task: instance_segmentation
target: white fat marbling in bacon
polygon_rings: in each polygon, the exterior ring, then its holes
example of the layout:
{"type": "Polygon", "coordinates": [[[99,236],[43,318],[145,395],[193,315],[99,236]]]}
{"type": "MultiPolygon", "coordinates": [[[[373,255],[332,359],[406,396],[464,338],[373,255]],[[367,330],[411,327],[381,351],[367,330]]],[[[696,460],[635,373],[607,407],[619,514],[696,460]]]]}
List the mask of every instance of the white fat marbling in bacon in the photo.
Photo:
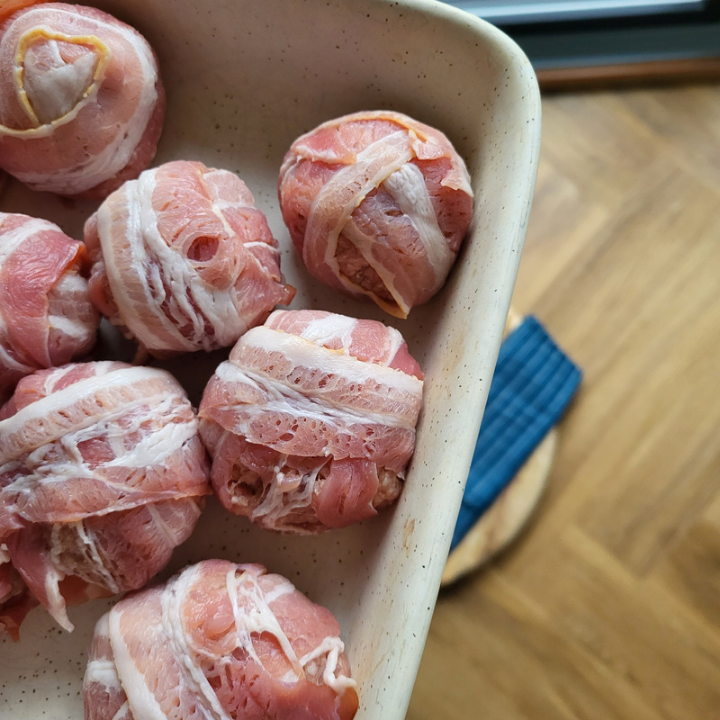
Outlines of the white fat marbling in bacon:
{"type": "Polygon", "coordinates": [[[252,329],[242,337],[208,383],[199,409],[200,431],[213,459],[212,482],[218,496],[227,509],[270,529],[295,532],[317,532],[328,528],[344,526],[371,516],[398,496],[415,443],[415,430],[422,399],[422,374],[399,332],[376,321],[359,320],[326,312],[308,311],[275,311],[264,326],[252,329]]]}
{"type": "Polygon", "coordinates": [[[294,244],[310,273],[335,289],[358,299],[371,300],[392,315],[405,318],[413,306],[428,301],[444,284],[470,223],[473,195],[465,163],[442,132],[393,111],[359,112],[330,121],[297,139],[286,155],[279,175],[279,195],[282,212],[294,244]]]}
{"type": "Polygon", "coordinates": [[[61,365],[88,352],[94,344],[98,325],[98,315],[90,301],[87,281],[83,276],[88,260],[84,245],[70,238],[52,223],[24,215],[0,213],[0,401],[6,397],[20,378],[38,369],[61,365]]]}
{"type": "MultiPolygon", "coordinates": [[[[196,416],[181,386],[166,371],[111,362],[74,364],[34,373],[21,380],[11,400],[0,411],[0,543],[34,599],[40,602],[65,629],[72,629],[65,605],[144,586],[169,560],[173,549],[188,537],[199,517],[202,497],[210,492],[205,452],[199,437],[196,416]]],[[[0,596],[0,627],[7,607],[0,596]]]]}
{"type": "Polygon", "coordinates": [[[0,167],[31,187],[68,196],[104,197],[124,181],[136,176],[152,162],[164,119],[165,99],[156,58],[148,43],[136,30],[95,8],[59,3],[43,3],[19,10],[0,24],[0,167]]]}
{"type": "Polygon", "coordinates": [[[202,163],[175,161],[145,172],[109,196],[86,226],[85,237],[93,263],[90,285],[91,296],[97,308],[155,355],[215,349],[232,345],[248,328],[263,322],[277,303],[288,304],[296,291],[284,284],[280,269],[278,246],[246,185],[231,172],[206,168],[202,163]]]}
{"type": "Polygon", "coordinates": [[[223,560],[207,560],[187,569],[163,586],[143,591],[122,600],[97,623],[83,686],[86,720],[313,720],[351,720],[357,711],[358,699],[337,621],[328,610],[311,602],[282,576],[269,574],[260,565],[237,565],[223,560]]]}

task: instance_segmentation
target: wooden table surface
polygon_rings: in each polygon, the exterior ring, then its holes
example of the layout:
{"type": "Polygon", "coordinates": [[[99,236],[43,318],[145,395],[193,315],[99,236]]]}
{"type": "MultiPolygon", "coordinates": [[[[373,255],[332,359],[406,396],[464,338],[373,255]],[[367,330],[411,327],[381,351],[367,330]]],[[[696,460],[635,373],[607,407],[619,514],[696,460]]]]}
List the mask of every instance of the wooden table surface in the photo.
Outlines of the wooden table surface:
{"type": "Polygon", "coordinates": [[[517,543],[490,567],[440,595],[408,716],[408,720],[720,720],[720,85],[699,85],[550,96],[544,97],[543,144],[534,206],[514,298],[518,311],[535,314],[585,372],[583,387],[562,423],[555,464],[537,514],[517,543]]]}

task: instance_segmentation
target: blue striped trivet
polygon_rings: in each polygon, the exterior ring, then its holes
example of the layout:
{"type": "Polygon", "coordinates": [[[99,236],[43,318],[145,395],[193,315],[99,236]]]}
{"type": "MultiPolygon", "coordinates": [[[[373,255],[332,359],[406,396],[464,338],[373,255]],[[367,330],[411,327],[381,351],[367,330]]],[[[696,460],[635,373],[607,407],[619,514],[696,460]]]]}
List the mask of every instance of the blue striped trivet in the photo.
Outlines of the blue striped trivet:
{"type": "Polygon", "coordinates": [[[473,457],[466,487],[451,546],[452,551],[509,483],[535,448],[559,419],[581,381],[581,371],[557,346],[539,322],[529,315],[505,340],[501,347],[473,457]]]}

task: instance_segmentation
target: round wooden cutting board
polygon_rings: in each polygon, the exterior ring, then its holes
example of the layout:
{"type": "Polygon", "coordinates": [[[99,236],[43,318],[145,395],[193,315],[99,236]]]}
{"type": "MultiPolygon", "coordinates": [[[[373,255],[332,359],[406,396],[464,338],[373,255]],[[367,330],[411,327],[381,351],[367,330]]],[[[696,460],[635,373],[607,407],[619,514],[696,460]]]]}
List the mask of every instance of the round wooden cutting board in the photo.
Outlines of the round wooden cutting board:
{"type": "MultiPolygon", "coordinates": [[[[553,428],[531,454],[510,483],[462,540],[449,557],[442,576],[441,587],[447,586],[481,566],[510,544],[521,531],[537,507],[553,464],[557,440],[557,430],[553,428]]],[[[521,323],[523,318],[511,308],[505,327],[505,337],[521,323]]]]}

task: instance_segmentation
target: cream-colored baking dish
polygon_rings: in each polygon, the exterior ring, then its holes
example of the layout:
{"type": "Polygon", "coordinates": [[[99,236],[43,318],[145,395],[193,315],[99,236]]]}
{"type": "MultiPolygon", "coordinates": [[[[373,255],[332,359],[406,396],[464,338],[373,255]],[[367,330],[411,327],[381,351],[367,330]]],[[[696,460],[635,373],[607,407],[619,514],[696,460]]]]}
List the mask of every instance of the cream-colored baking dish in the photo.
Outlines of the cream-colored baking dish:
{"type": "MultiPolygon", "coordinates": [[[[532,68],[518,47],[497,29],[469,15],[435,1],[329,0],[97,0],[95,4],[137,27],[157,50],[168,94],[167,120],[156,163],[174,159],[196,159],[238,172],[253,191],[283,249],[283,271],[299,292],[291,307],[321,308],[388,321],[400,329],[426,374],[425,397],[413,462],[398,506],[357,527],[312,538],[279,536],[258,530],[211,502],[192,538],[176,554],[167,574],[188,562],[210,557],[259,562],[289,577],[314,600],[329,607],[340,620],[362,702],[357,720],[400,720],[405,714],[435,601],[497,353],[525,233],[536,170],[540,131],[539,93],[532,68]],[[395,108],[443,130],[467,160],[477,198],[472,229],[446,286],[428,305],[414,309],[407,321],[391,319],[372,307],[341,298],[315,283],[295,257],[278,209],[276,180],[283,154],[296,136],[332,117],[361,109],[395,108]]],[[[91,627],[109,603],[97,602],[70,610],[77,629],[71,636],[55,628],[42,611],[33,611],[23,627],[21,642],[0,644],[0,716],[5,720],[67,720],[82,717],[81,682],[91,627]]],[[[76,238],[94,206],[33,193],[12,182],[0,201],[0,209],[49,217],[76,238]]],[[[195,402],[221,355],[184,358],[168,365],[188,387],[195,402]]],[[[103,347],[127,358],[128,347],[110,340],[103,347]]]]}

